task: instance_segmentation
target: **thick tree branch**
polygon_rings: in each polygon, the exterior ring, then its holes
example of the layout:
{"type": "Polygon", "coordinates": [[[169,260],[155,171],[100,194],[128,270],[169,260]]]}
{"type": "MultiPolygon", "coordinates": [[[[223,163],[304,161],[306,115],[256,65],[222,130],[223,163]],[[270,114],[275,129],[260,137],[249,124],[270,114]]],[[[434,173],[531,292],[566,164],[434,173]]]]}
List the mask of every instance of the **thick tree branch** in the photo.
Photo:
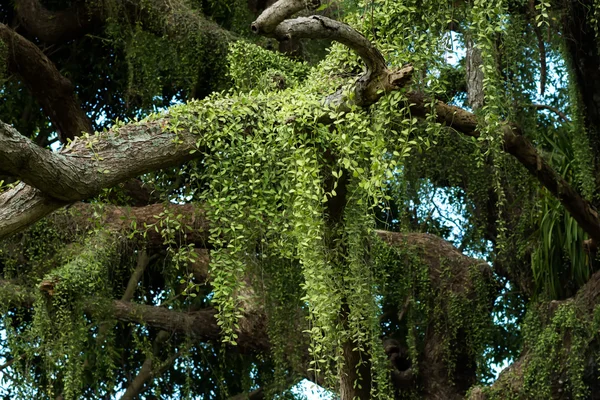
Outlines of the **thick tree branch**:
{"type": "MultiPolygon", "coordinates": [[[[128,234],[133,230],[132,225],[135,221],[138,231],[145,233],[145,242],[152,247],[163,247],[165,239],[154,229],[156,225],[161,231],[161,226],[164,215],[174,218],[180,223],[184,230],[176,234],[175,239],[181,243],[193,243],[200,247],[205,247],[208,241],[209,224],[204,211],[201,207],[193,204],[178,205],[174,204],[154,204],[142,207],[122,207],[108,205],[104,206],[101,224],[116,234],[128,234]]],[[[77,203],[70,208],[67,217],[71,224],[76,224],[80,230],[86,231],[92,228],[97,219],[92,218],[95,211],[92,205],[88,203],[77,203]]],[[[199,259],[207,260],[207,254],[203,258],[203,253],[198,249],[199,259]]]]}
{"type": "Polygon", "coordinates": [[[368,71],[374,74],[379,74],[387,68],[383,56],[373,44],[360,33],[348,25],[332,19],[322,16],[313,15],[309,17],[301,17],[284,21],[277,26],[273,33],[274,37],[281,41],[289,40],[293,38],[328,39],[337,41],[345,45],[357,53],[365,64],[368,71]]]}
{"type": "Polygon", "coordinates": [[[318,8],[321,4],[320,0],[279,0],[263,11],[256,20],[252,23],[251,28],[254,33],[259,34],[269,34],[275,30],[279,24],[292,15],[307,8],[307,7],[312,10],[318,8]]]}
{"type": "MultiPolygon", "coordinates": [[[[519,127],[509,124],[504,124],[502,128],[505,151],[513,156],[547,189],[556,197],[582,228],[596,243],[600,243],[600,218],[595,208],[586,200],[558,173],[551,166],[536,149],[530,141],[524,136],[519,127]]],[[[433,105],[438,121],[468,136],[479,137],[477,119],[474,114],[454,106],[448,105],[440,101],[435,101],[433,105]]],[[[429,106],[431,103],[422,93],[412,92],[407,95],[413,114],[424,117],[432,110],[429,106]]]]}
{"type": "MultiPolygon", "coordinates": [[[[169,332],[182,334],[201,341],[219,341],[221,337],[221,330],[215,317],[216,311],[210,308],[189,312],[178,311],[158,306],[143,305],[121,300],[113,300],[111,304],[112,317],[119,321],[143,324],[169,332]]],[[[31,307],[36,299],[32,292],[9,281],[0,280],[0,290],[3,300],[13,305],[23,307],[31,307]]],[[[246,331],[242,330],[239,332],[238,345],[246,351],[264,350],[269,347],[267,332],[261,330],[253,331],[246,331]]],[[[93,314],[97,309],[97,300],[90,299],[88,311],[93,314]]],[[[103,311],[100,307],[101,315],[106,315],[103,311]]],[[[261,325],[252,325],[255,329],[261,325]]]]}
{"type": "Polygon", "coordinates": [[[286,20],[279,24],[273,33],[275,37],[282,41],[294,38],[328,39],[335,40],[345,45],[357,53],[365,64],[366,70],[363,74],[354,84],[354,95],[351,100],[342,92],[334,93],[326,99],[325,104],[342,109],[348,108],[351,103],[365,107],[374,103],[387,93],[404,87],[412,77],[413,67],[408,65],[398,70],[388,70],[383,57],[377,48],[361,34],[350,26],[323,16],[312,16],[307,18],[302,17],[290,20],[286,20]]]}
{"type": "Polygon", "coordinates": [[[8,190],[0,195],[0,240],[31,225],[56,210],[68,204],[69,203],[56,200],[36,189],[23,183],[19,183],[13,188],[8,190]]]}
{"type": "Polygon", "coordinates": [[[15,2],[18,17],[21,24],[27,31],[38,38],[42,41],[48,43],[57,43],[73,39],[81,36],[92,26],[96,23],[98,14],[88,10],[89,4],[83,1],[77,2],[70,7],[60,11],[49,11],[37,0],[18,0],[15,2]]]}
{"type": "Polygon", "coordinates": [[[0,172],[16,177],[56,199],[69,202],[84,199],[97,194],[102,188],[111,187],[132,177],[169,166],[173,166],[194,158],[189,152],[195,147],[194,135],[184,135],[179,142],[172,133],[166,133],[162,126],[168,121],[160,120],[152,122],[132,125],[83,141],[75,141],[60,153],[54,153],[40,148],[20,134],[9,125],[0,122],[0,157],[3,161],[0,172]]]}
{"type": "Polygon", "coordinates": [[[83,132],[93,132],[91,122],[81,108],[73,87],[70,81],[61,75],[55,66],[43,53],[39,48],[7,26],[0,22],[0,38],[8,47],[8,67],[10,71],[20,75],[32,94],[48,115],[52,123],[56,128],[60,139],[64,142],[78,136],[83,132]]]}
{"type": "MultiPolygon", "coordinates": [[[[113,301],[113,309],[115,318],[120,321],[146,324],[150,326],[171,332],[181,333],[202,341],[219,341],[221,337],[221,330],[215,317],[216,311],[212,308],[189,312],[182,312],[160,307],[137,304],[120,301],[113,301]]],[[[263,350],[268,348],[268,338],[265,332],[251,332],[247,331],[239,333],[238,343],[243,349],[252,350],[263,350]]]]}
{"type": "Polygon", "coordinates": [[[231,41],[238,38],[235,34],[230,31],[223,28],[215,22],[207,18],[196,9],[191,8],[187,2],[177,2],[161,0],[124,0],[127,5],[136,7],[142,13],[149,9],[155,16],[159,15],[165,18],[164,20],[167,30],[170,34],[183,35],[190,34],[191,29],[198,33],[212,37],[215,39],[222,39],[226,41],[231,41]]]}

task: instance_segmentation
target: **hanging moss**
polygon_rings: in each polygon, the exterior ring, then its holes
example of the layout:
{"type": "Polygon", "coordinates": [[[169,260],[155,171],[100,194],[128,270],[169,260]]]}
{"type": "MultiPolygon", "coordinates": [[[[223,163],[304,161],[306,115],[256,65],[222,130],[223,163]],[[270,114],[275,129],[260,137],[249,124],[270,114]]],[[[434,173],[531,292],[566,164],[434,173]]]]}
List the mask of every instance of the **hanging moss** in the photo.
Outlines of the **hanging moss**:
{"type": "MultiPolygon", "coordinates": [[[[449,384],[453,384],[452,377],[460,362],[461,369],[473,368],[481,380],[488,377],[492,354],[488,354],[489,359],[483,356],[492,339],[493,323],[490,313],[491,304],[495,291],[492,281],[480,264],[466,268],[457,265],[455,260],[445,260],[443,255],[433,254],[420,254],[408,244],[395,243],[393,247],[380,242],[377,246],[377,262],[385,273],[381,276],[384,314],[389,306],[392,311],[387,313],[390,332],[397,332],[394,337],[407,347],[410,357],[411,370],[418,378],[421,368],[430,369],[433,362],[443,362],[448,373],[449,384]],[[398,319],[392,314],[403,315],[402,319],[398,319]]],[[[417,393],[401,393],[402,398],[410,398],[417,393]]],[[[465,385],[465,382],[453,382],[457,385],[465,385]]],[[[420,240],[428,240],[424,237],[420,240]]]]}
{"type": "Polygon", "coordinates": [[[598,386],[590,376],[590,368],[595,368],[598,351],[597,343],[598,337],[599,308],[595,306],[593,311],[584,309],[585,298],[564,302],[540,303],[529,309],[526,320],[523,326],[525,344],[520,363],[507,370],[493,387],[481,389],[488,399],[518,399],[531,398],[542,399],[565,398],[587,398],[590,394],[590,387],[598,386]]]}

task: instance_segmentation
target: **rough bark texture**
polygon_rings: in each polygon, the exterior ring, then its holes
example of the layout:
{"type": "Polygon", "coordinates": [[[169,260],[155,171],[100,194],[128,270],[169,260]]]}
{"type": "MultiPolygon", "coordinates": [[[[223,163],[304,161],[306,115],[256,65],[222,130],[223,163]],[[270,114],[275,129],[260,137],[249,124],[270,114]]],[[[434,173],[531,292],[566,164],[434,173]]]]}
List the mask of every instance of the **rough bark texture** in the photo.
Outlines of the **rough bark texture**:
{"type": "Polygon", "coordinates": [[[482,58],[481,51],[468,36],[465,41],[466,47],[466,53],[465,62],[467,94],[468,104],[473,110],[477,110],[483,106],[484,102],[483,77],[484,78],[482,67],[482,58]]]}

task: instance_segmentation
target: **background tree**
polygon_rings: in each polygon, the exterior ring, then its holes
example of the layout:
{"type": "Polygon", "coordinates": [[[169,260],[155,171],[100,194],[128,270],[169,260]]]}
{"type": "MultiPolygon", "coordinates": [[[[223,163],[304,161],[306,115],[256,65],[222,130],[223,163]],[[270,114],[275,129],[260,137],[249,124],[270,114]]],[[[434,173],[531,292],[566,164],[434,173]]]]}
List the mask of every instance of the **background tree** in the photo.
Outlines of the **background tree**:
{"type": "Polygon", "coordinates": [[[598,398],[598,298],[600,290],[596,253],[600,239],[599,190],[600,63],[596,1],[443,1],[168,0],[17,0],[0,4],[0,269],[2,393],[5,398],[292,398],[291,386],[306,378],[338,394],[341,399],[397,399],[598,398]],[[504,362],[512,363],[492,384],[492,365],[504,362]],[[465,49],[464,59],[451,63],[448,58],[465,49]]]}

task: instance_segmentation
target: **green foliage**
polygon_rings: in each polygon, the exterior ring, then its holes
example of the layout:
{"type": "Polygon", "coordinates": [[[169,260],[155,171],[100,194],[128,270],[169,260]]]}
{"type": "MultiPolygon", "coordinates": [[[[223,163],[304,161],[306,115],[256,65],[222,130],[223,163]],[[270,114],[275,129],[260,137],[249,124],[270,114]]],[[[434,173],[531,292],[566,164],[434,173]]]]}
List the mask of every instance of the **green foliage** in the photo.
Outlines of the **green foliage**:
{"type": "MultiPolygon", "coordinates": [[[[377,306],[374,299],[375,292],[368,246],[373,224],[370,209],[383,200],[385,183],[400,161],[387,155],[407,156],[415,142],[406,139],[415,120],[408,118],[394,126],[396,134],[390,136],[385,126],[392,109],[404,104],[401,93],[391,96],[368,112],[358,109],[344,113],[324,112],[315,97],[291,89],[277,93],[253,93],[227,97],[216,95],[206,100],[171,109],[169,131],[189,130],[199,134],[197,147],[204,155],[202,169],[195,170],[199,199],[205,202],[211,225],[211,271],[214,300],[219,310],[218,318],[226,341],[235,344],[245,296],[248,276],[254,267],[273,257],[291,258],[299,261],[303,277],[303,301],[309,309],[312,363],[311,368],[332,377],[343,364],[338,351],[348,339],[360,352],[383,355],[378,339],[377,306]],[[345,208],[345,227],[338,226],[329,204],[338,197],[337,190],[343,190],[349,200],[345,208]],[[319,121],[323,118],[334,118],[333,130],[319,121]],[[349,308],[348,316],[340,320],[340,309],[349,308]],[[257,242],[266,244],[257,256],[255,249],[257,242]],[[329,158],[328,153],[340,155],[337,159],[329,158]]],[[[373,387],[373,397],[384,396],[387,373],[380,362],[372,364],[381,375],[380,384],[373,387]]]]}
{"type": "MultiPolygon", "coordinates": [[[[89,383],[88,379],[99,379],[95,385],[96,390],[110,392],[114,390],[114,377],[115,365],[113,357],[110,332],[97,331],[99,325],[91,324],[86,314],[95,308],[99,308],[107,295],[106,286],[108,266],[115,261],[116,249],[110,236],[105,232],[99,232],[87,239],[84,243],[76,244],[60,257],[53,260],[50,266],[56,266],[56,261],[64,263],[48,271],[48,264],[39,290],[35,297],[33,319],[29,326],[18,328],[13,323],[19,315],[4,314],[4,325],[8,338],[8,344],[15,355],[21,357],[25,361],[16,365],[16,372],[27,379],[33,379],[18,386],[17,390],[28,390],[26,384],[40,389],[37,395],[20,392],[25,397],[53,398],[60,394],[66,399],[77,399],[89,383]],[[43,375],[31,377],[28,370],[35,367],[31,364],[37,357],[44,368],[43,375]],[[99,370],[91,377],[85,376],[84,360],[94,363],[99,370]],[[89,335],[94,330],[98,336],[95,338],[89,335]]],[[[57,237],[46,236],[47,241],[37,239],[28,243],[47,244],[52,247],[57,245],[57,237]]],[[[42,226],[38,231],[50,233],[57,232],[42,226]]],[[[48,256],[47,249],[42,249],[44,257],[48,256]]],[[[98,315],[102,315],[102,311],[96,311],[98,315]]],[[[35,257],[33,250],[29,253],[35,257]]]]}
{"type": "Polygon", "coordinates": [[[399,319],[391,313],[386,313],[389,331],[405,336],[394,336],[408,347],[413,370],[418,373],[420,359],[418,355],[423,354],[426,336],[426,332],[432,329],[439,335],[439,345],[450,375],[457,367],[455,355],[466,351],[470,359],[461,361],[472,363],[469,367],[476,367],[480,379],[489,379],[492,352],[484,356],[486,350],[491,344],[494,325],[490,312],[490,301],[495,292],[492,281],[481,266],[476,264],[462,270],[451,260],[444,260],[442,253],[436,261],[436,254],[427,255],[428,265],[423,263],[423,255],[406,242],[403,246],[390,246],[380,242],[376,246],[376,262],[383,271],[378,280],[382,286],[384,314],[388,307],[392,310],[402,310],[403,319],[399,319]],[[464,285],[460,290],[456,289],[458,285],[464,285]]]}
{"type": "Polygon", "coordinates": [[[562,298],[569,287],[562,282],[566,281],[573,281],[578,285],[582,285],[589,279],[591,261],[588,254],[585,250],[584,241],[587,236],[572,217],[565,211],[555,198],[546,193],[537,211],[537,220],[539,220],[539,243],[532,254],[531,264],[535,282],[541,292],[550,298],[562,298]]]}
{"type": "Polygon", "coordinates": [[[598,306],[591,312],[583,307],[586,302],[568,301],[559,303],[539,303],[528,311],[523,327],[526,352],[523,357],[522,376],[513,378],[511,370],[494,388],[484,390],[490,399],[523,398],[551,399],[558,395],[576,399],[589,397],[589,385],[593,384],[586,375],[586,367],[590,362],[594,362],[598,337],[598,306]],[[522,379],[522,386],[512,384],[513,379],[522,379]]]}
{"type": "MultiPolygon", "coordinates": [[[[591,270],[591,259],[585,249],[584,242],[587,236],[572,217],[567,213],[557,199],[550,195],[546,189],[540,189],[537,202],[532,205],[531,218],[537,228],[534,238],[534,250],[531,254],[531,264],[535,282],[540,293],[553,299],[562,298],[571,294],[570,290],[572,286],[578,287],[582,285],[588,280],[591,270]]],[[[540,144],[546,146],[551,150],[548,155],[555,169],[566,179],[570,181],[576,181],[578,176],[586,175],[585,170],[577,167],[579,158],[584,156],[586,144],[582,143],[576,146],[565,133],[573,128],[568,125],[564,131],[551,130],[547,131],[540,129],[538,133],[540,144]]],[[[584,178],[587,183],[589,188],[589,178],[584,178]]]]}
{"type": "Polygon", "coordinates": [[[310,67],[305,63],[292,60],[282,55],[255,45],[241,41],[230,44],[227,59],[229,67],[228,72],[237,90],[245,92],[252,90],[265,90],[282,89],[296,86],[306,78],[310,67]]]}
{"type": "MultiPolygon", "coordinates": [[[[176,135],[190,132],[198,135],[196,150],[202,161],[145,176],[165,201],[201,203],[210,222],[210,283],[197,282],[191,269],[197,258],[193,244],[187,242],[184,216],[165,212],[156,216],[156,225],[140,227],[134,220],[125,235],[130,240],[146,237],[153,228],[166,249],[135,293],[140,302],[185,310],[216,306],[224,343],[202,345],[178,342],[164,347],[184,354],[183,360],[152,385],[153,395],[228,396],[261,385],[272,398],[284,398],[302,360],[301,349],[309,348],[308,368],[335,390],[343,369],[369,367],[372,399],[391,398],[389,363],[381,344],[381,334],[393,337],[406,346],[417,377],[427,334],[436,335],[449,376],[459,369],[458,354],[465,355],[481,380],[489,379],[495,341],[491,299],[497,294],[487,263],[460,269],[452,259],[438,254],[419,254],[404,243],[389,248],[375,237],[375,215],[389,213],[397,230],[420,230],[450,237],[450,230],[437,218],[410,214],[441,189],[470,226],[463,229],[461,247],[505,263],[508,276],[530,260],[537,291],[558,298],[567,279],[575,289],[589,279],[589,263],[583,250],[584,233],[553,197],[530,180],[503,154],[504,119],[517,120],[569,182],[576,182],[587,198],[594,199],[595,187],[589,141],[576,93],[557,92],[553,99],[569,105],[574,123],[558,130],[553,122],[524,111],[535,96],[538,63],[534,60],[532,23],[543,28],[552,21],[549,3],[537,2],[535,17],[514,14],[505,2],[477,0],[467,4],[416,1],[355,1],[343,18],[379,46],[391,67],[413,62],[416,72],[412,88],[459,103],[464,96],[463,68],[446,65],[446,52],[456,45],[447,25],[456,24],[482,50],[485,103],[477,112],[480,136],[477,140],[465,139],[440,126],[433,111],[422,122],[412,115],[403,91],[387,95],[368,109],[351,108],[343,112],[324,107],[323,98],[337,90],[349,90],[364,67],[358,56],[343,45],[333,44],[326,59],[314,67],[241,40],[198,15],[205,14],[235,32],[245,31],[250,16],[240,0],[174,1],[165,10],[146,0],[132,13],[119,1],[102,2],[109,18],[101,37],[88,36],[83,43],[111,61],[92,61],[71,74],[110,77],[103,88],[86,81],[79,94],[90,109],[125,120],[184,100],[199,99],[170,108],[165,130],[176,135]],[[235,346],[246,316],[264,309],[273,352],[260,358],[236,354],[235,346]],[[348,345],[362,357],[358,365],[344,365],[343,348],[348,345]],[[93,97],[105,91],[116,98],[105,104],[93,97]],[[550,129],[564,136],[563,142],[547,133],[550,129]]],[[[25,329],[17,328],[25,316],[8,310],[4,322],[9,347],[24,357],[15,370],[40,392],[20,385],[21,397],[97,397],[114,394],[111,384],[131,379],[114,373],[117,355],[131,371],[153,356],[152,339],[157,334],[146,327],[103,322],[89,310],[103,307],[88,299],[114,298],[126,283],[131,260],[115,260],[121,249],[102,231],[84,241],[44,223],[23,233],[21,242],[7,242],[0,253],[4,278],[51,285],[53,293],[39,293],[25,329]]],[[[526,337],[533,356],[525,376],[532,395],[547,396],[553,365],[567,364],[568,390],[575,397],[586,394],[581,353],[588,348],[592,323],[579,323],[577,310],[564,305],[546,324],[529,320],[526,337]],[[554,362],[544,363],[547,354],[554,362]]],[[[25,126],[29,119],[13,117],[31,98],[24,94],[22,82],[2,82],[6,102],[0,109],[25,126]]],[[[36,116],[26,132],[44,135],[51,127],[36,116]]],[[[57,63],[69,71],[68,56],[57,63]]]]}

